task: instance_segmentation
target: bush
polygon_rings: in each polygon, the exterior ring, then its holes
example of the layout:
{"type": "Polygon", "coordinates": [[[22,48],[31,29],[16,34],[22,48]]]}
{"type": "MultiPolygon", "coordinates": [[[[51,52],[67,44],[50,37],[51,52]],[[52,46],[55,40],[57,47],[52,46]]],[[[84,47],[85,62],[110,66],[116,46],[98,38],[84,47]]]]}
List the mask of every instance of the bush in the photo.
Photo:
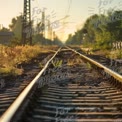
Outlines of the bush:
{"type": "Polygon", "coordinates": [[[37,46],[31,46],[25,45],[27,46],[21,46],[11,47],[0,45],[0,74],[2,73],[9,74],[18,75],[16,74],[21,74],[23,70],[22,69],[18,69],[17,66],[18,65],[24,62],[28,62],[29,61],[33,58],[38,56],[38,54],[42,52],[45,49],[41,47],[36,45],[37,46]]]}

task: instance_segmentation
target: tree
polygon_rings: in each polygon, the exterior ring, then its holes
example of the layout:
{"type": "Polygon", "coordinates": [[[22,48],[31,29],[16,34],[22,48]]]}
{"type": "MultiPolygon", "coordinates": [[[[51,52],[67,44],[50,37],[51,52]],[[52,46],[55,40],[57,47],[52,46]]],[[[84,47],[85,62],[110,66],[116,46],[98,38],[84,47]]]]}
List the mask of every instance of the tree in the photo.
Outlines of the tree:
{"type": "Polygon", "coordinates": [[[13,31],[14,35],[15,38],[20,41],[21,40],[22,28],[22,16],[20,16],[22,15],[18,16],[12,19],[11,24],[10,23],[9,28],[13,31]]]}
{"type": "Polygon", "coordinates": [[[96,14],[88,18],[85,23],[82,29],[77,31],[72,37],[70,35],[68,38],[66,42],[66,44],[80,44],[81,41],[80,40],[85,37],[83,44],[89,44],[87,43],[94,45],[95,48],[104,49],[108,49],[110,48],[110,44],[113,42],[122,40],[122,20],[121,15],[122,17],[122,11],[109,11],[107,15],[96,15],[96,14]]]}
{"type": "Polygon", "coordinates": [[[14,28],[17,21],[17,18],[13,18],[10,25],[9,26],[9,27],[12,31],[13,29],[14,28]]]}
{"type": "Polygon", "coordinates": [[[53,43],[52,41],[53,45],[57,45],[62,46],[63,45],[60,39],[56,36],[53,41],[53,43]]]}
{"type": "Polygon", "coordinates": [[[1,32],[9,32],[11,31],[7,28],[3,27],[0,31],[1,32]]]}
{"type": "Polygon", "coordinates": [[[68,37],[67,41],[65,43],[68,45],[70,45],[72,41],[72,34],[69,34],[68,37]]]}

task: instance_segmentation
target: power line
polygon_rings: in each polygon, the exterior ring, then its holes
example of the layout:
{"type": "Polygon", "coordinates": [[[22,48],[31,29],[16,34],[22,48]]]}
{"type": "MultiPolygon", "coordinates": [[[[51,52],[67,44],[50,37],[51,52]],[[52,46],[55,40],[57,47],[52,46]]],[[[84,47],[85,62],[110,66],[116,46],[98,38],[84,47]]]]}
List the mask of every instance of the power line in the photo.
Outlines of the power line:
{"type": "Polygon", "coordinates": [[[72,1],[73,0],[69,0],[68,8],[67,11],[67,15],[68,15],[71,7],[72,1]]]}
{"type": "Polygon", "coordinates": [[[66,23],[65,21],[68,16],[69,18],[69,15],[67,14],[69,14],[72,2],[72,0],[68,0],[68,7],[66,11],[66,14],[63,20],[62,24],[62,28],[59,30],[62,30],[62,37],[64,37],[64,30],[68,23],[69,22],[66,23]]]}

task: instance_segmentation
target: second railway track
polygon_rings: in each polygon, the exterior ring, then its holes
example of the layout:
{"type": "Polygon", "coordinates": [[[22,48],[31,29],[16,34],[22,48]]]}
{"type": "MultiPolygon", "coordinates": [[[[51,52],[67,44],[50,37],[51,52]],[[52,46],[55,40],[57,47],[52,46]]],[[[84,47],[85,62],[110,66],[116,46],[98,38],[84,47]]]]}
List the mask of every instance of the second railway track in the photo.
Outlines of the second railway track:
{"type": "Polygon", "coordinates": [[[42,70],[36,78],[29,85],[16,100],[10,107],[3,115],[0,120],[0,122],[93,122],[122,122],[122,89],[121,91],[122,86],[121,81],[122,83],[122,78],[119,74],[115,73],[104,67],[99,67],[97,63],[93,64],[91,60],[79,55],[79,54],[72,50],[68,48],[60,50],[50,59],[42,70]],[[103,72],[107,72],[108,75],[106,77],[102,76],[103,72]],[[94,65],[95,69],[91,66],[94,65]],[[91,61],[91,64],[87,63],[91,61]]]}

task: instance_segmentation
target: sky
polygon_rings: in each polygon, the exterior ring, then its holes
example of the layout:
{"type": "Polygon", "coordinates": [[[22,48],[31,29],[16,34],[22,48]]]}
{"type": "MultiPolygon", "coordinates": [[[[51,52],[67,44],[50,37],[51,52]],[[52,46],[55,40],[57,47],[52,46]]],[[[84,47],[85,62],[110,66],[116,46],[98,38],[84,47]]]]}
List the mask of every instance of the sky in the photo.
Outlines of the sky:
{"type": "MultiPolygon", "coordinates": [[[[112,9],[116,10],[119,9],[119,11],[122,7],[122,0],[31,0],[31,12],[32,18],[34,21],[36,23],[40,21],[41,21],[41,13],[44,9],[45,11],[46,20],[50,18],[50,21],[53,22],[52,27],[53,29],[59,37],[61,39],[64,41],[65,41],[68,35],[68,34],[72,33],[72,34],[82,27],[85,22],[86,19],[90,16],[97,13],[98,14],[107,13],[107,10],[112,9]],[[56,21],[56,20],[60,20],[61,21],[56,21]]],[[[0,25],[1,23],[4,27],[8,27],[8,26],[11,22],[12,18],[13,18],[22,14],[23,12],[23,6],[24,0],[0,0],[0,25]]]]}

